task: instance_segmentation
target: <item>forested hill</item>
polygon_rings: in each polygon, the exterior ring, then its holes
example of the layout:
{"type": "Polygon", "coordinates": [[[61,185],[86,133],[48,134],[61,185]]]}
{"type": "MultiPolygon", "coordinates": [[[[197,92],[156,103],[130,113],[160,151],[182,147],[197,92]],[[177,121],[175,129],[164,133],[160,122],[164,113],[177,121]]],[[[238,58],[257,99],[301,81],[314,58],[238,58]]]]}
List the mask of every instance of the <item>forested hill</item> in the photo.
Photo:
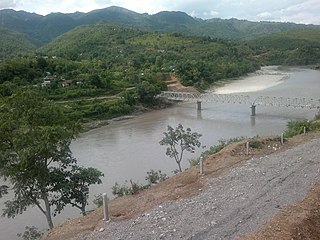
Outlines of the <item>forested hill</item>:
{"type": "Polygon", "coordinates": [[[320,64],[320,29],[299,29],[299,30],[280,32],[261,36],[245,42],[256,53],[256,57],[260,63],[264,64],[287,65],[301,65],[320,64]]]}
{"type": "Polygon", "coordinates": [[[31,52],[35,50],[36,49],[36,45],[27,35],[9,30],[7,29],[1,29],[0,27],[0,59],[2,59],[15,55],[23,54],[31,52]]]}
{"type": "Polygon", "coordinates": [[[254,36],[276,32],[304,28],[318,28],[319,26],[297,24],[291,23],[257,22],[252,22],[244,20],[231,19],[227,20],[217,19],[204,20],[192,17],[183,12],[172,12],[164,11],[153,15],[136,13],[120,7],[111,7],[103,9],[95,10],[88,13],[82,13],[78,12],[70,14],[54,13],[44,16],[39,15],[34,13],[30,13],[22,11],[6,10],[0,10],[1,27],[23,33],[34,39],[40,45],[47,43],[56,37],[64,33],[69,31],[78,26],[86,24],[94,24],[100,21],[108,21],[112,23],[139,28],[144,30],[166,32],[176,32],[190,35],[209,36],[213,38],[232,39],[241,39],[254,36]]]}
{"type": "Polygon", "coordinates": [[[239,76],[248,72],[253,71],[259,66],[249,59],[254,54],[248,47],[241,47],[237,44],[228,44],[205,37],[196,37],[186,36],[176,33],[152,33],[132,28],[127,28],[106,23],[100,23],[93,25],[81,26],[57,38],[49,44],[38,50],[41,54],[79,61],[92,60],[99,60],[103,62],[104,68],[114,71],[126,72],[128,76],[137,72],[149,73],[154,72],[169,72],[174,70],[187,85],[200,84],[207,84],[223,78],[239,76]]]}

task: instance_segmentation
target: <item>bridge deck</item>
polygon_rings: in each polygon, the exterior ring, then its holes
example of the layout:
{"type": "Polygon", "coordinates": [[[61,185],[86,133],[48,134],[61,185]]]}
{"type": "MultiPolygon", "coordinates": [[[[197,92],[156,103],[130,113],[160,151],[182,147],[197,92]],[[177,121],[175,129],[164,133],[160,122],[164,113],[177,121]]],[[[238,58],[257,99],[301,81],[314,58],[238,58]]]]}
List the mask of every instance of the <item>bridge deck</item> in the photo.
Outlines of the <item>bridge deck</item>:
{"type": "Polygon", "coordinates": [[[301,108],[320,109],[320,99],[302,98],[273,97],[267,96],[261,96],[257,98],[253,99],[247,95],[220,94],[210,93],[199,94],[195,93],[185,92],[164,91],[158,96],[170,100],[178,101],[195,102],[208,102],[221,103],[240,104],[244,104],[252,106],[260,105],[265,106],[290,107],[301,108]]]}

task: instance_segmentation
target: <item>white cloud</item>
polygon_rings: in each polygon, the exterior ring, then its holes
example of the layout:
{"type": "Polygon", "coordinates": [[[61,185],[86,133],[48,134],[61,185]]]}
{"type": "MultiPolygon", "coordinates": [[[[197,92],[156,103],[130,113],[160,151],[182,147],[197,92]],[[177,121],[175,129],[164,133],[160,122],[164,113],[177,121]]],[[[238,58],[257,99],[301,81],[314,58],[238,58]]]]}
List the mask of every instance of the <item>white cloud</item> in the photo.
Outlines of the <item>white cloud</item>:
{"type": "Polygon", "coordinates": [[[163,10],[172,11],[183,11],[192,16],[206,19],[215,17],[224,18],[231,18],[246,19],[254,21],[266,20],[275,21],[291,21],[299,23],[307,23],[320,24],[319,14],[320,10],[320,0],[270,0],[266,1],[258,0],[172,0],[93,0],[62,0],[58,1],[54,0],[0,0],[0,9],[5,8],[13,8],[17,10],[25,10],[30,12],[34,12],[45,15],[51,12],[73,12],[78,11],[87,12],[93,10],[113,6],[120,6],[139,13],[146,13],[153,14],[163,10]]]}
{"type": "Polygon", "coordinates": [[[267,19],[272,17],[272,14],[269,12],[265,12],[261,13],[257,15],[259,19],[260,18],[263,19],[267,19]]]}
{"type": "Polygon", "coordinates": [[[0,9],[9,8],[13,8],[17,6],[19,2],[20,1],[12,0],[1,0],[0,3],[0,9]]]}
{"type": "Polygon", "coordinates": [[[296,4],[292,4],[292,5],[269,12],[264,12],[257,15],[254,17],[253,15],[253,20],[265,20],[272,21],[291,22],[309,24],[320,24],[320,17],[318,13],[320,12],[320,1],[316,0],[308,0],[296,4]]]}

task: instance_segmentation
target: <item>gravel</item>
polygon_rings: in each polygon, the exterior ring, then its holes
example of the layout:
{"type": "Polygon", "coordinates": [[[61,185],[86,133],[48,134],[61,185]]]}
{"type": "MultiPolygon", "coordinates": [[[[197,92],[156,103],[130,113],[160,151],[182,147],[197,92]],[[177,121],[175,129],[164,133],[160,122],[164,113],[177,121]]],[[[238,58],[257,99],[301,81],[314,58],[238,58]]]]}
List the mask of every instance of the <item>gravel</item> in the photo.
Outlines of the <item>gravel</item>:
{"type": "Polygon", "coordinates": [[[229,173],[217,178],[211,178],[207,180],[207,188],[199,190],[200,194],[191,198],[167,202],[133,219],[119,222],[108,222],[88,235],[77,239],[104,239],[121,240],[134,239],[138,240],[167,239],[234,239],[242,235],[257,229],[263,225],[285,206],[305,198],[312,186],[319,181],[320,165],[319,153],[320,139],[316,139],[288,150],[259,158],[253,158],[241,166],[232,169],[229,173]]]}

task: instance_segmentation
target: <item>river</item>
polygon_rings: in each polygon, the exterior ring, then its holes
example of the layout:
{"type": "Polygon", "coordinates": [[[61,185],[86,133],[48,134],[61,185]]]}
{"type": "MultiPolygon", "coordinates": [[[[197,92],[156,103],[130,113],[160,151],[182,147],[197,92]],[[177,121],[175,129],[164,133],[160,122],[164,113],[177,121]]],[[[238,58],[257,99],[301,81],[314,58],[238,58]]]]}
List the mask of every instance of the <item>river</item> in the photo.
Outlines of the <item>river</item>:
{"type": "MultiPolygon", "coordinates": [[[[115,122],[111,124],[82,134],[77,140],[73,142],[71,148],[80,165],[95,167],[104,173],[103,184],[91,187],[90,203],[93,199],[93,195],[105,192],[111,197],[111,188],[117,182],[121,184],[130,179],[141,184],[145,182],[146,172],[151,169],[159,170],[171,176],[173,170],[177,169],[176,163],[165,155],[165,147],[158,145],[168,125],[176,126],[180,123],[185,127],[189,127],[203,135],[200,140],[205,148],[198,149],[194,154],[187,155],[183,161],[183,169],[189,166],[187,159],[199,156],[201,152],[209,147],[217,144],[220,139],[227,139],[239,136],[252,137],[258,135],[280,135],[285,128],[288,121],[295,119],[311,119],[319,111],[307,109],[270,107],[257,106],[257,113],[255,117],[250,117],[250,108],[246,105],[241,105],[206,103],[202,103],[202,111],[197,111],[195,103],[181,103],[169,108],[150,112],[137,116],[132,119],[115,122]]],[[[294,68],[279,70],[273,67],[264,69],[243,79],[231,82],[216,90],[217,93],[243,94],[253,96],[269,96],[320,98],[320,71],[300,68],[294,68]]],[[[16,232],[24,232],[24,226],[30,226],[34,225],[44,230],[47,226],[44,215],[36,209],[32,209],[14,219],[0,218],[0,240],[17,239],[16,232]]],[[[56,224],[69,217],[79,216],[79,211],[68,209],[65,214],[55,219],[56,224]]],[[[3,206],[4,199],[0,199],[0,205],[3,206]]],[[[92,203],[87,209],[95,208],[92,203]]]]}

